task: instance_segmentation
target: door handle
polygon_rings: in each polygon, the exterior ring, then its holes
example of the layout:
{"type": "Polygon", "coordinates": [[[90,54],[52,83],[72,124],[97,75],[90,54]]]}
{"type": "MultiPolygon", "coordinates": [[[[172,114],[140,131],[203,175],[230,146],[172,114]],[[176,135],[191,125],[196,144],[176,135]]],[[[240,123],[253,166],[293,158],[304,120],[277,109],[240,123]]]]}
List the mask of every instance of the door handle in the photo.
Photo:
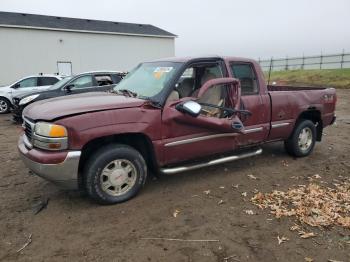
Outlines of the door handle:
{"type": "Polygon", "coordinates": [[[234,130],[238,130],[238,131],[242,129],[243,128],[243,124],[235,121],[233,122],[232,123],[232,127],[234,130]]]}

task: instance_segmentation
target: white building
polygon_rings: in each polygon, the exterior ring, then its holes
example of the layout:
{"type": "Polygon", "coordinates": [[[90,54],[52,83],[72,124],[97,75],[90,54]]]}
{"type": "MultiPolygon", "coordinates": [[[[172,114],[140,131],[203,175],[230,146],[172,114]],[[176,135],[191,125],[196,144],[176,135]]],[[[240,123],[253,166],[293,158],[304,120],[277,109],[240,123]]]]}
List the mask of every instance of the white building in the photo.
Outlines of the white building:
{"type": "Polygon", "coordinates": [[[74,74],[86,71],[97,70],[120,70],[125,71],[129,70],[140,62],[165,57],[174,56],[174,42],[176,35],[170,33],[157,27],[146,24],[137,24],[59,17],[5,12],[0,12],[0,85],[8,84],[24,76],[40,73],[47,73],[74,74]]]}

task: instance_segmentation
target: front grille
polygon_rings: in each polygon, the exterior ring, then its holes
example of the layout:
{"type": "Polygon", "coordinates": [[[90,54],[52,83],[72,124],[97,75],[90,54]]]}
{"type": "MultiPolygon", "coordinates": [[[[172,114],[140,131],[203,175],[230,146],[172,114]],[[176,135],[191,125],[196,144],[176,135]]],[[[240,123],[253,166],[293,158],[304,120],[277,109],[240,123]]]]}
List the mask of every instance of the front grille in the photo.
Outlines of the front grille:
{"type": "Polygon", "coordinates": [[[24,120],[24,128],[25,134],[30,142],[32,139],[32,126],[28,121],[24,120]]]}

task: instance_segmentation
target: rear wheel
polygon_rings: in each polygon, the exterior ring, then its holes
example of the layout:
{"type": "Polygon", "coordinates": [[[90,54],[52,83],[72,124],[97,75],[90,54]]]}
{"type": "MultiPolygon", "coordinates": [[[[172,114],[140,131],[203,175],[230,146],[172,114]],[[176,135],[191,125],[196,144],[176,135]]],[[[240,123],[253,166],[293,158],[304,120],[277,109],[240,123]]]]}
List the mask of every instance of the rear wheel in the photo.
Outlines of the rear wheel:
{"type": "Polygon", "coordinates": [[[308,156],[313,150],[315,144],[316,138],[316,128],[313,122],[309,120],[301,120],[296,126],[292,134],[289,139],[285,141],[285,148],[288,153],[293,156],[300,157],[308,156]]]}
{"type": "Polygon", "coordinates": [[[145,160],[139,152],[133,148],[125,145],[116,144],[104,147],[97,151],[90,159],[85,167],[84,173],[85,177],[85,187],[90,197],[102,204],[114,204],[129,200],[136,195],[145,183],[147,174],[147,168],[145,160]]]}
{"type": "Polygon", "coordinates": [[[10,107],[11,105],[9,101],[7,101],[9,100],[3,97],[0,97],[0,114],[4,114],[9,112],[10,111],[10,107]]]}

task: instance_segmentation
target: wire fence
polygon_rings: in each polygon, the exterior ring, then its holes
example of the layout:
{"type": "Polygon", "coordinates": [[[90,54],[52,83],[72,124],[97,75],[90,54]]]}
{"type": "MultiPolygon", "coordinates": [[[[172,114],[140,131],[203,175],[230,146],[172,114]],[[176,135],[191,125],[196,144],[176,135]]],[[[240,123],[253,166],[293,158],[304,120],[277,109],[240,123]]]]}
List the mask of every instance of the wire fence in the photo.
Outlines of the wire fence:
{"type": "Polygon", "coordinates": [[[321,54],[317,56],[288,57],[284,58],[279,58],[275,59],[273,58],[266,60],[258,60],[264,72],[265,71],[269,71],[271,67],[271,71],[293,70],[302,69],[331,69],[350,68],[350,53],[346,53],[344,52],[337,54],[327,54],[325,55],[321,54]]]}

